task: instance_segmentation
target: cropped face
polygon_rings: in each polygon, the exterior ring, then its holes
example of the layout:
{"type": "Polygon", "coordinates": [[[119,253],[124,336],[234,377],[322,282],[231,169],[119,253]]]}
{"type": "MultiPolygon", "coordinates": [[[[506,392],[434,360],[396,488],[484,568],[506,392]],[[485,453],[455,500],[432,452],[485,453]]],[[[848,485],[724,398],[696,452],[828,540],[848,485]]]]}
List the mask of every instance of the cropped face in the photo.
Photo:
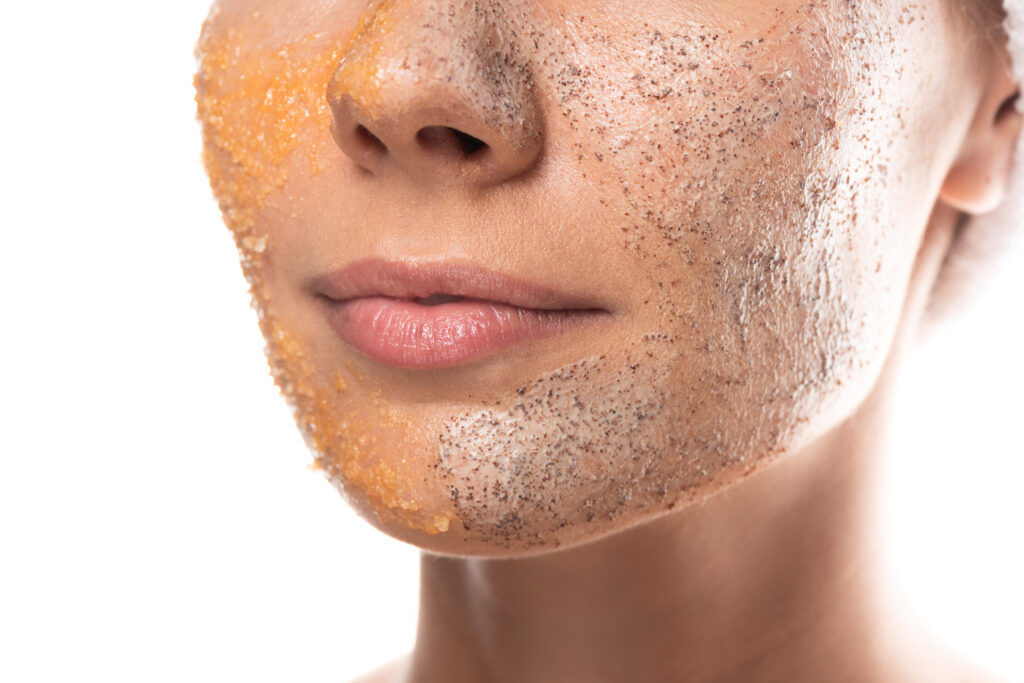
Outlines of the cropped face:
{"type": "Polygon", "coordinates": [[[917,248],[943,179],[971,117],[965,40],[938,0],[776,0],[652,0],[639,6],[632,0],[316,0],[223,0],[215,4],[198,44],[198,102],[212,187],[241,251],[275,376],[323,471],[365,518],[388,533],[436,552],[471,555],[525,554],[576,544],[678,510],[809,444],[851,413],[872,386],[893,342],[917,248]]]}

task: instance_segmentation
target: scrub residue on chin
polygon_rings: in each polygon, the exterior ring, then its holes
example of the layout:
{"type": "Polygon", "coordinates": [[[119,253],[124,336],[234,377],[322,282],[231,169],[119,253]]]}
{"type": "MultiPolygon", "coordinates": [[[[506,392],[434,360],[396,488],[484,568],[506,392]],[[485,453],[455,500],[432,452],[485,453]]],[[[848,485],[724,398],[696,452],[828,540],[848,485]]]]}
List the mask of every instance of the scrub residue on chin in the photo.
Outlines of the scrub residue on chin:
{"type": "MultiPolygon", "coordinates": [[[[638,510],[670,510],[682,502],[697,500],[713,491],[723,479],[754,469],[745,455],[753,444],[729,439],[715,422],[708,423],[684,401],[673,401],[679,376],[667,369],[681,359],[674,337],[650,333],[633,342],[622,352],[583,359],[539,376],[516,389],[514,397],[493,406],[452,415],[440,429],[440,482],[446,486],[462,524],[474,541],[507,548],[562,544],[562,529],[578,530],[590,525],[616,524],[638,510]]],[[[777,453],[780,434],[775,442],[765,444],[765,457],[777,453]]],[[[721,408],[715,396],[705,398],[721,408]]]]}
{"type": "MultiPolygon", "coordinates": [[[[375,390],[363,391],[361,401],[347,399],[351,381],[339,375],[326,384],[314,369],[304,349],[309,347],[296,334],[286,331],[273,315],[264,315],[260,323],[267,341],[267,355],[275,382],[291,406],[295,420],[314,456],[314,464],[350,501],[357,510],[371,510],[381,522],[402,528],[422,531],[431,535],[448,531],[452,516],[447,511],[421,502],[431,498],[427,482],[416,475],[425,468],[420,460],[429,448],[412,420],[395,408],[375,390]]],[[[357,373],[349,369],[348,376],[361,386],[365,384],[357,373]]]]}

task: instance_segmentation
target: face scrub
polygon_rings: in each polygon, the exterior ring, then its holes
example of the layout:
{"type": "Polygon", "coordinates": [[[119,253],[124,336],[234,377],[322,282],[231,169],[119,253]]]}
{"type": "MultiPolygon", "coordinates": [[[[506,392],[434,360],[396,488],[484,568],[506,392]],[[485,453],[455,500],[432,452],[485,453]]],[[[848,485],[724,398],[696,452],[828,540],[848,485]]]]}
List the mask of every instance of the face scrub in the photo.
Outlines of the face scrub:
{"type": "MultiPolygon", "coordinates": [[[[407,425],[373,393],[369,401],[339,413],[335,407],[348,385],[339,374],[327,388],[318,384],[299,337],[283,327],[273,311],[270,291],[263,278],[264,261],[272,244],[256,223],[258,211],[289,180],[284,164],[301,146],[308,128],[328,129],[331,115],[324,93],[337,67],[343,48],[325,51],[315,49],[318,35],[260,52],[243,52],[247,38],[235,27],[215,33],[208,29],[217,12],[209,19],[196,49],[200,59],[196,80],[198,110],[205,142],[204,163],[227,225],[233,233],[267,345],[266,350],[274,380],[290,404],[301,431],[316,456],[315,464],[339,487],[346,483],[356,488],[382,520],[434,534],[448,530],[448,516],[424,514],[397,470],[373,455],[381,446],[377,427],[383,423],[404,431],[407,425]]],[[[311,176],[321,172],[326,143],[322,140],[306,149],[311,176]]],[[[415,435],[408,435],[410,448],[415,435]]]]}
{"type": "MultiPolygon", "coordinates": [[[[924,146],[925,130],[906,127],[911,102],[941,110],[942,90],[925,95],[910,55],[923,48],[936,20],[916,4],[865,5],[785,2],[771,8],[725,1],[717,14],[661,5],[649,23],[614,2],[597,18],[559,12],[560,3],[453,1],[443,5],[373,2],[346,37],[317,34],[281,44],[251,37],[272,34],[271,22],[255,17],[247,27],[221,26],[215,10],[199,42],[198,101],[211,184],[241,252],[274,375],[322,469],[359,509],[371,511],[390,532],[447,533],[445,549],[553,547],[700,499],[813,440],[848,414],[870,389],[885,359],[900,313],[898,291],[908,277],[916,238],[905,226],[925,225],[927,206],[896,202],[896,191],[930,197],[937,178],[900,170],[924,146]],[[287,284],[270,285],[264,271],[285,268],[275,262],[275,224],[260,217],[270,204],[299,235],[306,213],[288,214],[289,165],[300,153],[308,159],[308,182],[330,185],[355,202],[359,192],[323,172],[345,162],[331,138],[331,101],[348,96],[371,116],[394,115],[383,86],[402,77],[451,83],[452,99],[478,111],[485,128],[513,136],[546,135],[545,162],[575,180],[571,215],[563,222],[605,262],[633,274],[628,325],[616,346],[537,373],[528,381],[417,406],[377,386],[364,361],[325,361],[327,343],[297,330],[273,301],[287,284]]],[[[527,238],[543,236],[526,214],[522,218],[527,238]]]]}

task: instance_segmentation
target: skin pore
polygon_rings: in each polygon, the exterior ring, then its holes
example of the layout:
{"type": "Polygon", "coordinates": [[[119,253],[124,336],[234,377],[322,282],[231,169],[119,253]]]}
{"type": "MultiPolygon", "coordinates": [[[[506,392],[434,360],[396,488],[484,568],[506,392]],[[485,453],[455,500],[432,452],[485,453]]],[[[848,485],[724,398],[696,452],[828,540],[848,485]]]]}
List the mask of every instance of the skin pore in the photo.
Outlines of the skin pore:
{"type": "Polygon", "coordinates": [[[1020,117],[996,115],[1009,93],[1004,63],[952,18],[939,0],[649,2],[640,13],[633,2],[414,0],[337,1],[223,0],[215,5],[198,44],[197,98],[211,183],[241,252],[274,375],[323,471],[368,522],[424,549],[420,633],[414,654],[372,681],[939,680],[964,675],[905,623],[877,570],[872,504],[891,385],[952,236],[957,214],[989,201],[969,180],[980,171],[999,182],[1020,117]],[[383,365],[346,346],[329,328],[313,281],[367,255],[419,262],[459,257],[555,287],[609,313],[592,326],[452,367],[419,372],[383,365]],[[467,153],[447,126],[484,142],[483,154],[467,153]]]}

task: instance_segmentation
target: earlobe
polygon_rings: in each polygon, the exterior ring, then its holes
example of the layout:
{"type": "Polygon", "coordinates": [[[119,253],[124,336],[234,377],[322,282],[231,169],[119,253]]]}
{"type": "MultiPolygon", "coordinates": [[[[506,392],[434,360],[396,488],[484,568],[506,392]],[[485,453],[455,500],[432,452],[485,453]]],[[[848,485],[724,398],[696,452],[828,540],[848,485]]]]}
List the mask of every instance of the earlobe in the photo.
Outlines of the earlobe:
{"type": "Polygon", "coordinates": [[[940,200],[954,208],[970,214],[983,214],[995,209],[1005,197],[1014,163],[1014,154],[1024,117],[1017,107],[1021,92],[1005,73],[1000,78],[1000,82],[979,109],[957,158],[947,174],[939,195],[940,200]]]}

